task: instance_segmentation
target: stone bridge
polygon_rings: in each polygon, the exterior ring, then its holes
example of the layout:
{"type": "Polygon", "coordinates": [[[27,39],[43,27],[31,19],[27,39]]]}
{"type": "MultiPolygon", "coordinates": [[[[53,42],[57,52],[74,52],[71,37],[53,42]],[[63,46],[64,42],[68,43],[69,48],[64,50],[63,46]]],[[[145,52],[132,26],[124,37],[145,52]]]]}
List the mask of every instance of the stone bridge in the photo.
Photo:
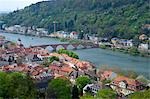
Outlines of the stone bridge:
{"type": "Polygon", "coordinates": [[[32,48],[37,47],[41,47],[50,51],[56,51],[60,49],[73,50],[84,49],[97,48],[100,46],[97,44],[49,44],[47,45],[43,45],[31,46],[32,48]]]}

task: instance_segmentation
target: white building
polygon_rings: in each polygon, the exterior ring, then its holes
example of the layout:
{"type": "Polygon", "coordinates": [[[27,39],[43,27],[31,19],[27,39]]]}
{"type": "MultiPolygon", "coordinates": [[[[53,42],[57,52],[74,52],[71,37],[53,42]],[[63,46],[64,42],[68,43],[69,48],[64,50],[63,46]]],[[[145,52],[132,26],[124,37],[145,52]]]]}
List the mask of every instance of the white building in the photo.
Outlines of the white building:
{"type": "Polygon", "coordinates": [[[95,95],[101,88],[100,85],[96,84],[87,84],[83,89],[83,93],[85,94],[87,92],[91,92],[95,95]]]}
{"type": "Polygon", "coordinates": [[[70,38],[73,39],[78,39],[78,33],[74,31],[70,33],[70,38]]]}
{"type": "Polygon", "coordinates": [[[144,44],[142,42],[139,46],[139,49],[144,50],[148,50],[148,44],[144,44]]]}

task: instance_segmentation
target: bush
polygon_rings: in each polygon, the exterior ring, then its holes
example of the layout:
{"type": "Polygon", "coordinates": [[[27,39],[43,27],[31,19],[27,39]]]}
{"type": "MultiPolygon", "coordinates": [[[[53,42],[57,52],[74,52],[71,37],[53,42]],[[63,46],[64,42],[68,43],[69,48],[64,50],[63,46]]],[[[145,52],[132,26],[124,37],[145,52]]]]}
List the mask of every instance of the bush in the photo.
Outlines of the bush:
{"type": "Polygon", "coordinates": [[[80,93],[82,96],[83,92],[82,94],[83,89],[87,84],[91,83],[91,81],[89,77],[85,76],[80,76],[82,77],[78,77],[76,80],[76,83],[79,88],[80,93]]]}
{"type": "Polygon", "coordinates": [[[75,53],[71,51],[63,49],[61,49],[57,51],[57,53],[62,54],[66,54],[71,57],[74,58],[79,59],[79,56],[75,53]]]}
{"type": "Polygon", "coordinates": [[[46,60],[43,62],[43,64],[46,68],[47,67],[54,61],[59,61],[59,58],[55,56],[51,56],[53,57],[50,57],[46,60]]]}
{"type": "Polygon", "coordinates": [[[105,49],[106,49],[106,45],[100,45],[100,48],[105,49]]]}
{"type": "Polygon", "coordinates": [[[139,52],[137,48],[135,47],[133,47],[128,50],[129,54],[134,55],[135,56],[139,54],[139,52]]]}

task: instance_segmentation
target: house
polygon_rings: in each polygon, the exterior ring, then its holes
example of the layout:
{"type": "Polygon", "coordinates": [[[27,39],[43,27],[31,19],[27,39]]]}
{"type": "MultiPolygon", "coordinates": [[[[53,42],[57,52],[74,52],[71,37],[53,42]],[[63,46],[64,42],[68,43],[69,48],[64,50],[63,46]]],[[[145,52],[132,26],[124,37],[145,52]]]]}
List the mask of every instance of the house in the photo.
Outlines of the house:
{"type": "Polygon", "coordinates": [[[139,40],[144,40],[148,39],[147,35],[143,34],[139,36],[139,40]]]}
{"type": "Polygon", "coordinates": [[[41,59],[39,54],[32,54],[28,56],[28,60],[30,60],[32,62],[37,62],[41,61],[42,63],[42,59],[41,59]]]}
{"type": "Polygon", "coordinates": [[[93,94],[94,95],[96,95],[99,90],[103,88],[98,84],[87,84],[83,89],[83,94],[86,94],[84,93],[89,92],[93,94]]]}
{"type": "Polygon", "coordinates": [[[96,73],[96,69],[93,70],[84,70],[85,75],[86,75],[90,78],[95,80],[95,81],[99,80],[97,79],[98,77],[96,73]]]}
{"type": "Polygon", "coordinates": [[[63,35],[64,38],[69,38],[70,36],[68,32],[65,32],[63,35]]]}
{"type": "Polygon", "coordinates": [[[94,36],[88,36],[89,40],[91,40],[93,43],[98,44],[99,42],[99,38],[94,36]]]}
{"type": "Polygon", "coordinates": [[[139,46],[139,49],[144,50],[148,50],[149,48],[148,44],[143,44],[142,42],[139,46]]]}
{"type": "Polygon", "coordinates": [[[117,74],[115,72],[109,71],[105,71],[100,75],[100,79],[103,80],[113,80],[116,76],[117,78],[117,74]]]}
{"type": "Polygon", "coordinates": [[[119,44],[120,44],[125,47],[132,47],[133,45],[133,41],[132,40],[121,39],[119,40],[119,44]]]}
{"type": "Polygon", "coordinates": [[[122,95],[126,96],[137,91],[143,90],[145,88],[143,84],[138,81],[134,79],[129,78],[124,76],[118,76],[111,82],[110,87],[114,90],[120,95],[122,95]]]}
{"type": "Polygon", "coordinates": [[[133,47],[133,40],[127,40],[127,46],[129,47],[133,47]]]}
{"type": "Polygon", "coordinates": [[[78,39],[78,33],[74,31],[73,30],[70,34],[70,38],[73,39],[78,39]]]}
{"type": "Polygon", "coordinates": [[[133,40],[131,39],[132,40],[122,39],[116,38],[112,38],[111,41],[113,45],[117,48],[128,48],[133,46],[133,40]]]}
{"type": "Polygon", "coordinates": [[[112,38],[111,41],[114,46],[116,46],[118,44],[119,40],[119,38],[112,38]]]}
{"type": "Polygon", "coordinates": [[[50,34],[51,37],[55,37],[64,38],[69,38],[70,36],[71,35],[67,32],[63,31],[57,31],[56,33],[50,34]]]}
{"type": "Polygon", "coordinates": [[[75,70],[71,72],[69,76],[70,78],[75,80],[77,78],[86,74],[82,71],[75,70]]]}
{"type": "Polygon", "coordinates": [[[54,75],[59,75],[67,77],[69,77],[69,75],[73,72],[73,68],[70,67],[66,65],[67,66],[64,65],[60,66],[53,64],[54,65],[50,65],[49,68],[54,75]]]}
{"type": "Polygon", "coordinates": [[[36,35],[41,36],[47,36],[48,34],[48,30],[47,30],[43,28],[36,28],[36,35]]]}

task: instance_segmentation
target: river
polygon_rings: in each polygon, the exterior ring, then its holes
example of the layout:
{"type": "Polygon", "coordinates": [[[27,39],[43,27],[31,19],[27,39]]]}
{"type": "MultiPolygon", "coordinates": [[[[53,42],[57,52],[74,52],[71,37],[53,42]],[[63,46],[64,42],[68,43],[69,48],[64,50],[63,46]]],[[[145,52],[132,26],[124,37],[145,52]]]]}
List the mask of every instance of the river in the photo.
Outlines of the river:
{"type": "MultiPolygon", "coordinates": [[[[75,52],[79,55],[80,59],[89,61],[93,63],[98,67],[99,67],[103,65],[107,65],[111,67],[118,67],[125,70],[131,70],[137,72],[137,73],[145,76],[149,78],[150,80],[150,59],[148,58],[136,56],[132,56],[127,54],[119,53],[121,52],[116,52],[109,50],[100,49],[96,48],[97,49],[90,49],[76,50],[75,52]]],[[[13,41],[16,42],[18,38],[20,38],[25,46],[25,47],[29,47],[31,45],[37,45],[48,44],[52,44],[63,43],[58,40],[59,39],[51,38],[44,38],[29,36],[22,35],[16,34],[4,33],[0,33],[0,35],[1,35],[5,36],[7,40],[13,41]]]]}

